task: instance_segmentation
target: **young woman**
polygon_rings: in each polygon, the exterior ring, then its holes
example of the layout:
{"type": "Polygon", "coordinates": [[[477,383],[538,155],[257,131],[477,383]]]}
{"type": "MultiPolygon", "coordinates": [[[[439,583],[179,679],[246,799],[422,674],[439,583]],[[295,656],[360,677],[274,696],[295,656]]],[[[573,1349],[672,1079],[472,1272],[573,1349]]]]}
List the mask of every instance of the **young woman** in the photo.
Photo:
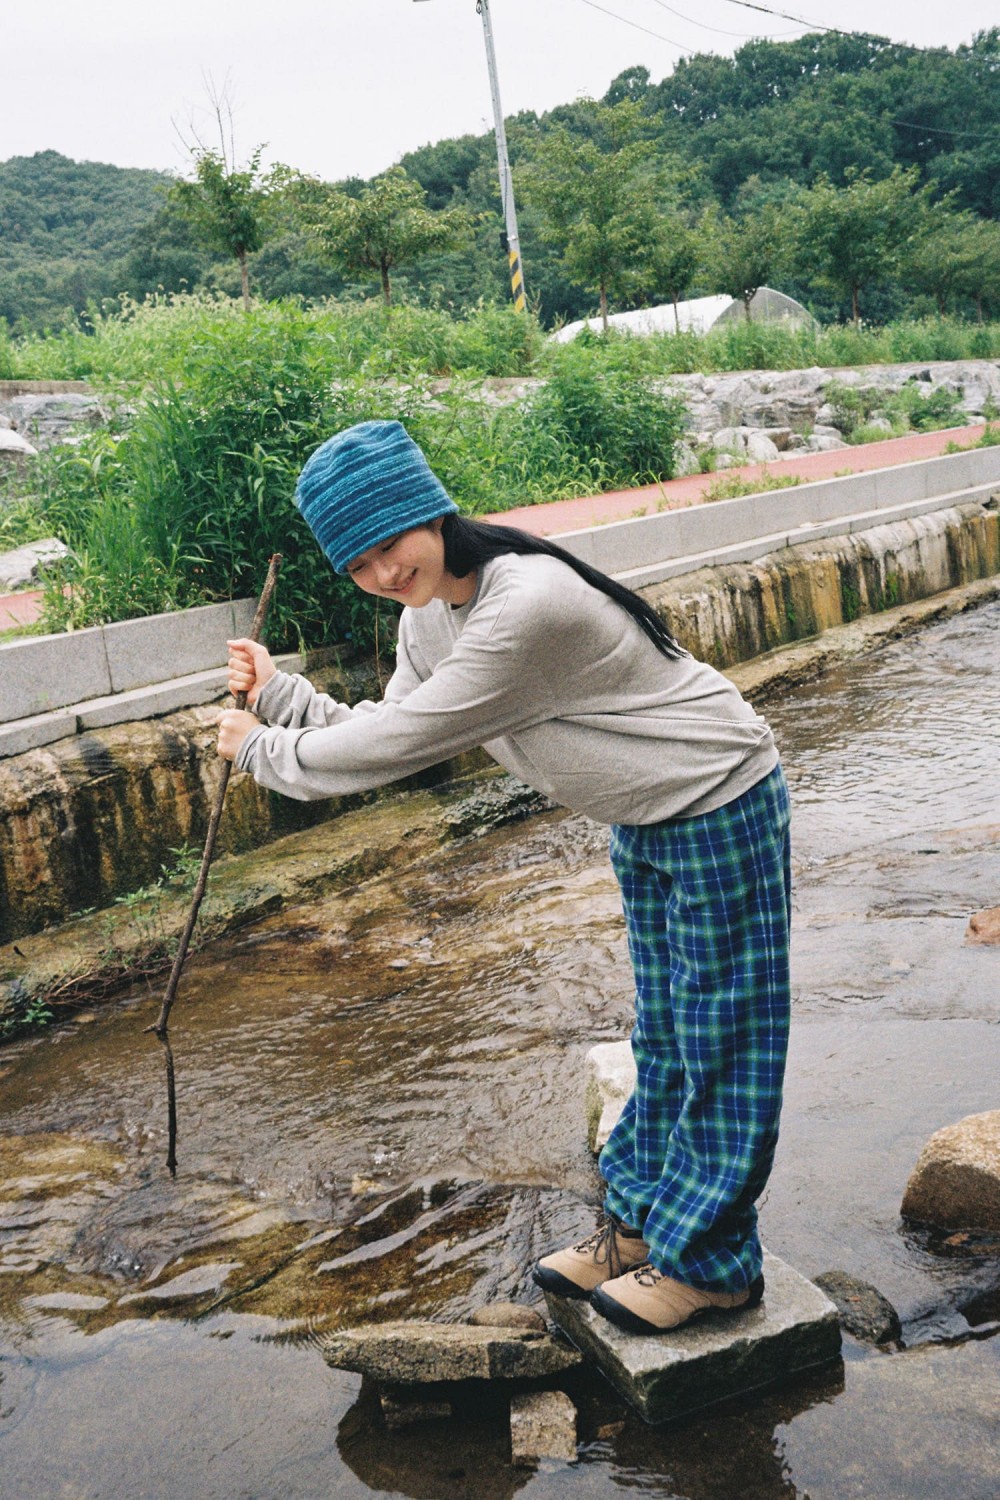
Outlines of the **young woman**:
{"type": "Polygon", "coordinates": [[[396,422],[366,422],[328,439],[307,461],[296,491],[297,504],[332,565],[367,592],[402,602],[397,664],[382,701],[347,707],[314,690],[302,677],[277,671],[265,648],[242,639],[230,643],[230,689],[246,692],[254,713],[227,710],[221,717],[219,752],[272,790],[304,800],[374,788],[480,744],[516,777],[565,805],[611,826],[611,857],[621,890],[636,991],[636,1088],[599,1160],[607,1186],[604,1218],[594,1236],[539,1260],[533,1275],[543,1288],[591,1300],[605,1317],[631,1332],[663,1333],[701,1312],[755,1306],[764,1291],[754,1204],[767,1181],[776,1144],[789,1016],[788,948],[789,880],[787,795],[771,731],[725,678],[681,649],[646,602],[556,546],[515,530],[463,520],[419,449],[396,422]]]}

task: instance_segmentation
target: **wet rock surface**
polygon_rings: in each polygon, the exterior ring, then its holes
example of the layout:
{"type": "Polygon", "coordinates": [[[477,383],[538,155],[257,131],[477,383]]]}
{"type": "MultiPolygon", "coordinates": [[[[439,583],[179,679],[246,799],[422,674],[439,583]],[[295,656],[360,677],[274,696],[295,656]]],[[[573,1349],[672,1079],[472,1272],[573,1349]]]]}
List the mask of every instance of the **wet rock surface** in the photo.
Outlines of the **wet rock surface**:
{"type": "Polygon", "coordinates": [[[534,1329],[496,1328],[405,1321],[347,1329],[322,1336],[320,1343],[325,1358],[331,1366],[361,1374],[380,1382],[412,1385],[445,1381],[535,1379],[564,1373],[580,1364],[580,1353],[547,1334],[534,1329]]]}
{"type": "Polygon", "coordinates": [[[572,1400],[563,1391],[522,1392],[512,1397],[510,1421],[511,1435],[511,1459],[514,1464],[532,1463],[544,1457],[572,1462],[576,1459],[577,1415],[572,1400]]]}
{"type": "Polygon", "coordinates": [[[917,1222],[958,1229],[964,1228],[1000,1232],[1000,1109],[971,1116],[937,1131],[927,1142],[907,1183],[902,1202],[902,1214],[917,1222]]]}
{"type": "Polygon", "coordinates": [[[812,1278],[814,1282],[836,1306],[842,1327],[854,1337],[866,1343],[883,1344],[899,1339],[902,1331],[898,1314],[890,1302],[874,1287],[860,1279],[839,1271],[828,1271],[812,1278]]]}

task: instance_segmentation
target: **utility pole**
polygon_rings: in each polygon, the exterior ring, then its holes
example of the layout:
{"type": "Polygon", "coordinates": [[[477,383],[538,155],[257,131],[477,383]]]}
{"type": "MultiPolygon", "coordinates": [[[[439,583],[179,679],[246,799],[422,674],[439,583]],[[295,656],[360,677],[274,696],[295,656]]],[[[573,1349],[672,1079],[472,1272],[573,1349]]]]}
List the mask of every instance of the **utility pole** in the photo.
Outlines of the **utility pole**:
{"type": "Polygon", "coordinates": [[[505,232],[502,243],[508,254],[512,293],[516,310],[524,312],[526,304],[524,280],[520,257],[519,238],[513,189],[498,81],[495,52],[490,14],[489,0],[477,0],[477,10],[482,18],[488,65],[494,118],[500,184],[505,223],[505,232]]]}
{"type": "Polygon", "coordinates": [[[504,213],[505,229],[501,237],[502,247],[508,255],[513,301],[517,311],[524,311],[526,306],[525,288],[520,256],[519,238],[504,122],[499,90],[495,52],[489,6],[489,0],[477,0],[477,11],[482,19],[486,49],[493,109],[501,195],[504,213]]]}

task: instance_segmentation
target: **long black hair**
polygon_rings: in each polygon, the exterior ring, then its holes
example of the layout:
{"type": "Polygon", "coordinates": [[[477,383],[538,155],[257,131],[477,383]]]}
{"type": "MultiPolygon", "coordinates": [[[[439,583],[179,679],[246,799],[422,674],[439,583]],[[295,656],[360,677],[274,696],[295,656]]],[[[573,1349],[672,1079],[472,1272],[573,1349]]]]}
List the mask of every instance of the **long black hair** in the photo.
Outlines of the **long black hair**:
{"type": "Polygon", "coordinates": [[[452,513],[444,517],[442,527],[446,568],[453,576],[461,578],[490,559],[511,552],[521,555],[539,554],[556,558],[571,568],[589,585],[608,596],[625,610],[654,645],[665,657],[680,658],[689,654],[675,639],[652,607],[636,594],[607,575],[585,563],[557,544],[512,527],[483,523],[452,513]]]}

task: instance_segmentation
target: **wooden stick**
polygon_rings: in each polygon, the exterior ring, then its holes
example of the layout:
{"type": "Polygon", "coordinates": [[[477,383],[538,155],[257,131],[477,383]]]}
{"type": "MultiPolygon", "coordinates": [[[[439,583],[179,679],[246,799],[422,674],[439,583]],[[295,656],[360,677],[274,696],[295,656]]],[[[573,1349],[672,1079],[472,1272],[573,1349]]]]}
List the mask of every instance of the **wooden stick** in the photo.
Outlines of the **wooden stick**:
{"type": "MultiPolygon", "coordinates": [[[[172,1177],[176,1175],[176,1148],[177,1126],[173,1057],[168,1034],[168,1019],[206,888],[232,765],[225,760],[210,817],[200,869],[186,923],[182,933],[157,1020],[144,1030],[154,1033],[164,1047],[166,1056],[168,1107],[168,1152],[166,1163],[172,1177]]],[[[265,584],[259,599],[249,638],[255,642],[259,641],[277,579],[278,572],[282,559],[279,553],[271,557],[265,584]]],[[[245,708],[247,693],[237,695],[234,706],[241,710],[245,708]]]]}

